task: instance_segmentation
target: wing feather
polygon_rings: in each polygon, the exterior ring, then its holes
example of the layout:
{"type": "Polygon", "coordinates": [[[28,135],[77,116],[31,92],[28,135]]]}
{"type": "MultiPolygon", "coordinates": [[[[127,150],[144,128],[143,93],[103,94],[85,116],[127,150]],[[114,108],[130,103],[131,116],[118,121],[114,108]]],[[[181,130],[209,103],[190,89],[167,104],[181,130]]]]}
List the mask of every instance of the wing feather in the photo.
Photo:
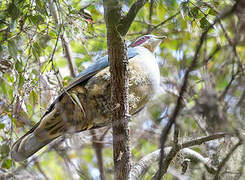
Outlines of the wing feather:
{"type": "MultiPolygon", "coordinates": [[[[100,71],[109,66],[108,55],[106,55],[98,60],[90,66],[83,71],[66,87],[62,90],[62,91],[54,101],[49,107],[41,119],[45,116],[52,111],[56,103],[60,101],[60,100],[65,94],[68,91],[77,85],[85,82],[88,80],[100,71]]],[[[140,53],[137,50],[137,48],[128,48],[128,50],[127,54],[129,59],[134,57],[140,53]]]]}

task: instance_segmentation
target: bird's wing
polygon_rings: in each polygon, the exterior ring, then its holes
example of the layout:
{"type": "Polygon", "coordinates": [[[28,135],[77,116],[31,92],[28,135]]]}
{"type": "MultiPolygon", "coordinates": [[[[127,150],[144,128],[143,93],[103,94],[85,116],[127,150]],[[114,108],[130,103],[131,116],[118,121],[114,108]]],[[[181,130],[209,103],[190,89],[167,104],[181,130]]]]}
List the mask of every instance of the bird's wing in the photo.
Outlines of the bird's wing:
{"type": "MultiPolygon", "coordinates": [[[[42,117],[40,121],[36,124],[24,135],[15,142],[12,147],[11,153],[11,157],[17,161],[22,161],[24,160],[33,154],[38,150],[56,138],[47,138],[47,139],[43,141],[39,141],[36,136],[33,132],[38,128],[44,117],[50,113],[51,113],[55,106],[67,92],[68,91],[81,83],[85,83],[86,81],[92,77],[97,73],[107,67],[108,67],[109,63],[108,60],[108,56],[105,56],[97,61],[92,65],[87,68],[82,72],[66,87],[64,89],[50,106],[42,117]]],[[[129,59],[134,57],[139,54],[139,53],[136,48],[129,48],[127,53],[129,59]]]]}
{"type": "MultiPolygon", "coordinates": [[[[67,92],[68,91],[74,87],[79,84],[87,81],[88,80],[100,71],[109,66],[108,55],[106,55],[98,60],[90,66],[84,70],[77,76],[72,81],[67,87],[65,87],[55,100],[49,107],[45,113],[42,117],[42,118],[46,115],[52,111],[55,105],[67,92]]],[[[129,59],[134,57],[140,53],[137,50],[137,48],[128,48],[127,54],[129,59]]]]}

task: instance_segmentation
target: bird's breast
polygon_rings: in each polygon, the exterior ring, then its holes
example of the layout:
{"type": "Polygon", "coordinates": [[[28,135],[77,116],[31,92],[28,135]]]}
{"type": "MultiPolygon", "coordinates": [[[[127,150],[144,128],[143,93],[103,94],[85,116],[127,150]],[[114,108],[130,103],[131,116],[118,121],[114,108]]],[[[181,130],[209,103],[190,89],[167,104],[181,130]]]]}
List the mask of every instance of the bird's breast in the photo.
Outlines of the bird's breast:
{"type": "MultiPolygon", "coordinates": [[[[130,114],[133,114],[143,107],[148,101],[155,93],[159,87],[160,81],[160,75],[158,65],[155,58],[153,54],[146,50],[146,52],[141,54],[134,57],[129,60],[129,98],[128,96],[130,114]]],[[[111,93],[110,84],[110,79],[109,66],[98,73],[89,80],[83,87],[85,89],[86,93],[85,97],[86,101],[85,106],[88,118],[95,122],[100,122],[109,121],[111,113],[113,108],[110,104],[110,91],[111,93]]]]}

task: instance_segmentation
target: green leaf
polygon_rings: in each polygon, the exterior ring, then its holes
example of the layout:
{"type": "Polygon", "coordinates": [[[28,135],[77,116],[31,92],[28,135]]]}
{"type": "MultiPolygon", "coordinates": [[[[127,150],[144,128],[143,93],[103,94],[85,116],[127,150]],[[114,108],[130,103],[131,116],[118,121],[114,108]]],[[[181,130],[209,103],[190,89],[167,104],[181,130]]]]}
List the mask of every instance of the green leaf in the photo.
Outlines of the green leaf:
{"type": "Polygon", "coordinates": [[[216,7],[218,7],[220,4],[219,0],[213,0],[213,5],[216,7]]]}
{"type": "Polygon", "coordinates": [[[24,76],[21,74],[19,74],[19,81],[18,85],[19,89],[21,87],[23,87],[25,80],[24,76]]]}
{"type": "Polygon", "coordinates": [[[14,40],[9,40],[8,43],[8,48],[9,52],[12,57],[16,57],[17,55],[17,51],[18,53],[16,44],[14,40]]]}
{"type": "Polygon", "coordinates": [[[57,58],[56,65],[59,67],[66,67],[67,65],[67,60],[63,58],[59,58],[58,60],[57,58]]]}
{"type": "Polygon", "coordinates": [[[215,16],[217,14],[214,10],[214,9],[211,8],[208,10],[208,14],[211,15],[215,16]]]}
{"type": "Polygon", "coordinates": [[[11,167],[12,160],[10,159],[6,159],[2,164],[2,168],[8,169],[12,168],[11,167]]]}
{"type": "Polygon", "coordinates": [[[34,15],[36,16],[31,15],[29,16],[28,17],[30,21],[33,25],[37,25],[44,22],[44,20],[41,15],[34,15]]]}
{"type": "Polygon", "coordinates": [[[189,13],[189,17],[196,18],[194,19],[198,18],[199,11],[198,7],[194,7],[194,9],[193,7],[189,13]]]}
{"type": "Polygon", "coordinates": [[[10,3],[7,9],[8,14],[10,15],[13,20],[15,20],[19,17],[20,13],[21,13],[19,9],[15,4],[16,3],[10,3]]]}
{"type": "Polygon", "coordinates": [[[165,0],[166,5],[170,8],[173,9],[177,7],[177,3],[176,0],[165,0]]]}
{"type": "Polygon", "coordinates": [[[4,128],[5,126],[5,124],[1,123],[0,124],[0,130],[4,128]]]}
{"type": "Polygon", "coordinates": [[[0,79],[0,86],[1,84],[0,89],[5,96],[8,94],[7,85],[8,84],[3,83],[5,82],[0,79]]]}
{"type": "Polygon", "coordinates": [[[1,147],[1,156],[4,157],[8,155],[10,151],[10,149],[9,145],[5,144],[4,143],[1,147]]]}
{"type": "Polygon", "coordinates": [[[50,31],[49,34],[50,37],[54,39],[58,39],[57,38],[56,32],[52,31],[50,31]]]}
{"type": "Polygon", "coordinates": [[[43,3],[44,2],[40,0],[36,0],[36,5],[35,9],[42,14],[43,14],[47,15],[46,8],[44,8],[43,3]]]}
{"type": "Polygon", "coordinates": [[[39,45],[41,49],[45,49],[47,46],[47,44],[50,40],[50,36],[49,35],[45,35],[45,36],[40,37],[39,41],[39,45]]]}
{"type": "Polygon", "coordinates": [[[31,115],[35,112],[33,110],[33,105],[30,104],[26,104],[27,110],[29,115],[31,115]]]}
{"type": "Polygon", "coordinates": [[[9,25],[8,28],[9,26],[9,31],[12,32],[14,32],[16,29],[16,20],[11,20],[9,25]]]}
{"type": "Polygon", "coordinates": [[[189,2],[182,2],[180,5],[180,12],[182,16],[183,20],[184,19],[189,10],[188,3],[189,2]]]}
{"type": "Polygon", "coordinates": [[[154,106],[153,104],[149,110],[151,115],[153,119],[154,120],[158,119],[158,118],[162,112],[162,108],[160,107],[159,106],[159,105],[155,104],[154,106]]]}
{"type": "Polygon", "coordinates": [[[207,28],[211,25],[208,20],[204,17],[200,20],[200,26],[202,29],[206,29],[207,28]]]}
{"type": "Polygon", "coordinates": [[[13,98],[14,98],[13,93],[14,86],[6,86],[7,88],[7,94],[10,102],[12,102],[13,98]]]}
{"type": "Polygon", "coordinates": [[[32,72],[34,75],[39,75],[40,72],[36,69],[33,69],[32,72]]]}
{"type": "Polygon", "coordinates": [[[38,100],[38,96],[36,92],[35,91],[31,91],[29,96],[29,100],[33,106],[34,105],[37,104],[38,100]]]}
{"type": "Polygon", "coordinates": [[[41,54],[41,49],[38,42],[35,42],[33,45],[34,49],[38,56],[39,58],[41,54]]]}
{"type": "Polygon", "coordinates": [[[21,73],[19,72],[22,72],[23,66],[21,62],[17,60],[15,64],[15,70],[16,68],[17,72],[21,73]]]}

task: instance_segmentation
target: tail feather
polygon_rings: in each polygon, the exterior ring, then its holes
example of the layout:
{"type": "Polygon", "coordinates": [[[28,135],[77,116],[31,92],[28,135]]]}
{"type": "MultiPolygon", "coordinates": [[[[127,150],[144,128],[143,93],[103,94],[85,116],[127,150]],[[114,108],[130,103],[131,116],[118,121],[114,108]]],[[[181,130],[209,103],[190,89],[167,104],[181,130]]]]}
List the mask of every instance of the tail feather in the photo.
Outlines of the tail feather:
{"type": "Polygon", "coordinates": [[[56,118],[54,118],[54,114],[56,113],[56,109],[53,109],[52,111],[44,115],[38,123],[29,131],[23,136],[14,143],[11,149],[11,155],[12,159],[18,162],[26,159],[32,155],[44,146],[46,145],[61,135],[62,135],[62,133],[58,133],[50,135],[50,131],[52,132],[53,129],[56,129],[56,126],[52,124],[55,123],[55,124],[61,120],[62,119],[56,118]],[[49,129],[49,125],[51,121],[52,126],[53,127],[49,129]]]}
{"type": "Polygon", "coordinates": [[[12,147],[11,154],[12,159],[13,159],[18,162],[26,159],[32,155],[44,146],[49,143],[56,138],[42,140],[38,139],[35,135],[34,132],[31,132],[21,138],[16,142],[14,144],[12,147]]]}

